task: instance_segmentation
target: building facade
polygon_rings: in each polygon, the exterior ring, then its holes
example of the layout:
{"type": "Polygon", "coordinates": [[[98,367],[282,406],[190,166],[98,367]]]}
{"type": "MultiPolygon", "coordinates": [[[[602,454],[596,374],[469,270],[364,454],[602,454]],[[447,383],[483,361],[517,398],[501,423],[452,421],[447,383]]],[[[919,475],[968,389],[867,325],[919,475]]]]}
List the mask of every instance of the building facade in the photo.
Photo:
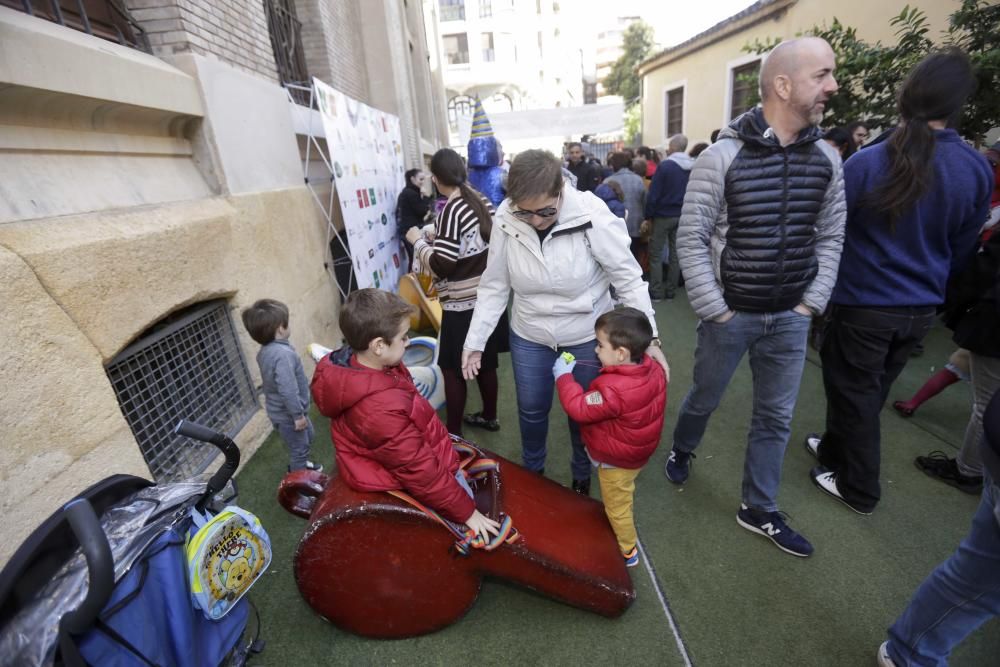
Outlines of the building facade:
{"type": "Polygon", "coordinates": [[[615,63],[623,55],[623,48],[624,34],[629,25],[640,20],[638,16],[617,17],[613,26],[597,32],[595,61],[596,67],[596,94],[598,101],[609,96],[603,82],[610,73],[615,63]]]}
{"type": "Polygon", "coordinates": [[[425,42],[424,6],[417,2],[349,0],[127,0],[127,12],[117,3],[88,0],[77,5],[81,12],[54,12],[52,3],[11,3],[34,14],[0,5],[0,266],[4,307],[0,325],[9,352],[0,372],[0,422],[5,438],[0,450],[0,509],[6,521],[0,563],[40,521],[80,490],[115,472],[169,480],[210,467],[213,456],[172,435],[171,422],[182,416],[231,433],[248,459],[272,428],[258,402],[257,346],[244,331],[238,313],[260,297],[276,298],[290,305],[292,342],[303,356],[308,342],[340,343],[337,321],[340,298],[330,273],[329,222],[304,182],[302,154],[309,135],[325,150],[319,114],[292,102],[283,84],[309,81],[312,73],[357,99],[401,117],[407,166],[416,166],[447,141],[440,74],[433,71],[434,49],[425,42]]]}
{"type": "MultiPolygon", "coordinates": [[[[867,0],[842,0],[834,6],[820,0],[760,0],[748,8],[687,41],[664,50],[643,62],[638,68],[642,81],[642,137],[646,145],[660,145],[677,132],[685,133],[691,143],[709,141],[711,132],[727,124],[746,109],[750,91],[759,72],[761,56],[744,52],[744,47],[756,40],[764,41],[769,38],[790,39],[817,25],[830,24],[835,16],[844,24],[856,28],[858,37],[866,41],[893,42],[895,28],[888,22],[907,5],[903,0],[888,2],[871,2],[867,0]]],[[[959,5],[957,0],[912,0],[908,3],[926,13],[932,34],[936,36],[948,26],[948,17],[959,5]]]]}
{"type": "Polygon", "coordinates": [[[474,99],[479,96],[488,114],[537,109],[578,106],[584,104],[581,44],[575,43],[573,35],[563,33],[560,3],[549,0],[437,0],[437,15],[445,63],[444,72],[449,125],[453,144],[460,144],[459,119],[471,118],[474,99]]]}

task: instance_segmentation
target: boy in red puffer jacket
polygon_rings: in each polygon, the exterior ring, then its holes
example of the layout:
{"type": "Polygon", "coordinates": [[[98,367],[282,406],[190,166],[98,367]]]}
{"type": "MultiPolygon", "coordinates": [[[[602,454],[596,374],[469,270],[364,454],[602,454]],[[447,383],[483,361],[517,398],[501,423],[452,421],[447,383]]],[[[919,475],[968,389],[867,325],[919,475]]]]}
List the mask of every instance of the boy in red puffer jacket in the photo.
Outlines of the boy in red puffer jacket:
{"type": "Polygon", "coordinates": [[[598,359],[604,368],[586,391],[575,381],[571,373],[575,361],[560,357],[553,368],[561,403],[568,417],[580,424],[582,438],[588,453],[597,470],[606,513],[628,567],[638,565],[637,535],[633,518],[633,500],[636,478],[659,444],[663,426],[667,395],[667,384],[663,368],[644,353],[654,336],[646,314],[628,306],[604,313],[595,323],[598,359]]]}
{"type": "Polygon", "coordinates": [[[320,412],[329,418],[339,473],[350,488],[360,491],[403,490],[447,519],[465,525],[486,539],[498,532],[499,525],[477,510],[446,428],[429,402],[419,394],[402,360],[408,341],[409,322],[413,307],[395,294],[367,287],[351,293],[341,311],[339,325],[348,345],[327,355],[317,365],[311,384],[313,398],[320,412]]]}

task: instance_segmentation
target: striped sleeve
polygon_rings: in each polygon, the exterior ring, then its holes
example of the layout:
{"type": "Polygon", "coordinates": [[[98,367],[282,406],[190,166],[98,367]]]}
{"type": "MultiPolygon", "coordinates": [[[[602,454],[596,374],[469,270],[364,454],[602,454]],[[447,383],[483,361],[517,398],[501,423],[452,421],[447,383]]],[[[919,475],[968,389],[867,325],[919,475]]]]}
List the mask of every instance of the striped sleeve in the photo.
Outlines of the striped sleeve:
{"type": "Polygon", "coordinates": [[[452,276],[457,266],[462,236],[470,225],[479,224],[475,212],[460,198],[456,198],[447,204],[438,216],[436,224],[436,235],[433,245],[433,251],[429,257],[429,264],[435,275],[446,278],[452,276]]]}

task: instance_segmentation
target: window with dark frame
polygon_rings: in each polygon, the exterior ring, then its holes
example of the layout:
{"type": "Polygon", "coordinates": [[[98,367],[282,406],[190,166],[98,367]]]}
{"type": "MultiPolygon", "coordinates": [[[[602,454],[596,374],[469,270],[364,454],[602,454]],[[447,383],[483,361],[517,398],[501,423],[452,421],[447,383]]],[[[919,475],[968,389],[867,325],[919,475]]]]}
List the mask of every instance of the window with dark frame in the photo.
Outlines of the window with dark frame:
{"type": "Polygon", "coordinates": [[[683,115],[684,93],[684,86],[667,91],[666,96],[666,134],[667,138],[683,132],[683,115]]]}
{"type": "Polygon", "coordinates": [[[442,40],[448,65],[469,64],[469,59],[468,37],[466,33],[458,33],[457,34],[443,35],[442,40]]]}
{"type": "Polygon", "coordinates": [[[465,0],[439,0],[440,18],[441,22],[450,21],[465,20],[465,0]]]}
{"type": "Polygon", "coordinates": [[[173,430],[180,418],[187,419],[234,437],[259,409],[259,404],[226,302],[217,300],[195,305],[170,315],[154,325],[107,364],[106,371],[123,414],[156,481],[160,482],[183,480],[203,472],[216,457],[218,450],[213,446],[176,435],[173,430]]]}
{"type": "Polygon", "coordinates": [[[112,0],[81,0],[69,2],[46,0],[0,0],[0,5],[109,41],[151,53],[151,50],[146,34],[133,18],[123,3],[112,0]]]}
{"type": "MultiPolygon", "coordinates": [[[[297,18],[293,0],[264,0],[264,5],[272,48],[274,54],[279,80],[283,86],[291,85],[309,88],[311,83],[305,61],[301,38],[301,23],[297,18]]],[[[310,101],[310,91],[288,88],[292,98],[299,104],[308,105],[310,101]]]]}
{"type": "Polygon", "coordinates": [[[470,116],[473,114],[474,102],[474,98],[464,95],[459,95],[450,99],[447,106],[447,112],[449,123],[453,129],[457,129],[459,116],[470,116]]]}
{"type": "Polygon", "coordinates": [[[494,62],[495,56],[493,34],[492,32],[481,33],[481,38],[482,58],[483,62],[494,62]]]}
{"type": "Polygon", "coordinates": [[[731,69],[731,92],[729,120],[733,120],[745,112],[751,107],[750,101],[753,90],[758,86],[760,65],[760,59],[731,69]]]}

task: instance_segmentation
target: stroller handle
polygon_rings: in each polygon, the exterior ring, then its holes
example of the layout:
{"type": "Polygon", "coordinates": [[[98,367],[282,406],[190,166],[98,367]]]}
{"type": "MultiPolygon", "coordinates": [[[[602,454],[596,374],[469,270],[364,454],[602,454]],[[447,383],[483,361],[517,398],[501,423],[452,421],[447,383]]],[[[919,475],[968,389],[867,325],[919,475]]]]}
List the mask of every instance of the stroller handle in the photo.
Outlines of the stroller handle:
{"type": "Polygon", "coordinates": [[[114,583],[113,559],[110,546],[91,503],[85,499],[76,499],[67,504],[64,509],[66,517],[76,538],[80,544],[87,563],[89,582],[87,594],[81,605],[75,610],[64,615],[59,627],[69,633],[78,634],[88,630],[110,596],[114,583]]]}
{"type": "Polygon", "coordinates": [[[181,419],[175,427],[175,433],[193,439],[213,444],[225,454],[225,462],[215,473],[208,482],[205,493],[198,502],[196,508],[200,511],[204,511],[205,507],[212,496],[224,487],[235,473],[240,463],[240,450],[232,439],[223,434],[197,423],[181,419]]]}

